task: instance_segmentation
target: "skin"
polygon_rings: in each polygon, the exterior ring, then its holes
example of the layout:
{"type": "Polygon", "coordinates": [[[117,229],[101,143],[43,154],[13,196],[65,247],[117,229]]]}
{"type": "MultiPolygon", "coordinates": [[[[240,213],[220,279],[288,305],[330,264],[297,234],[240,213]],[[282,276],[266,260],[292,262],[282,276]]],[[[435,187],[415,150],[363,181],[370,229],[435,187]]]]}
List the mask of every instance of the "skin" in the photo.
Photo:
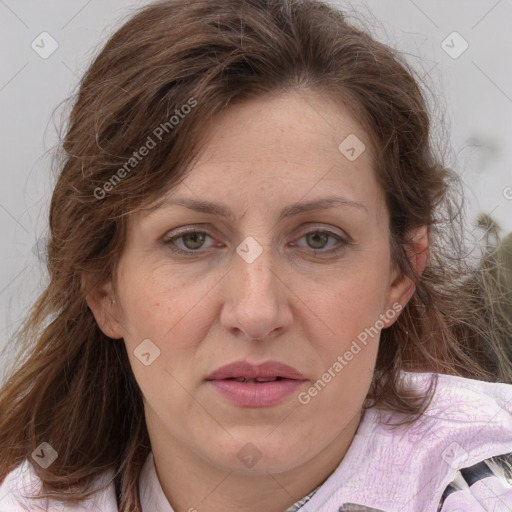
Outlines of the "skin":
{"type": "MultiPolygon", "coordinates": [[[[175,511],[224,512],[281,512],[322,483],[341,462],[356,432],[375,366],[379,336],[375,336],[308,404],[301,404],[295,394],[273,407],[247,408],[231,404],[203,380],[208,374],[229,362],[245,360],[255,364],[270,360],[284,362],[302,372],[308,380],[300,391],[306,390],[350,348],[353,339],[398,303],[403,308],[415,290],[412,282],[392,269],[389,242],[389,215],[371,165],[372,157],[369,137],[343,105],[307,90],[258,99],[231,107],[215,119],[202,154],[182,183],[166,193],[168,198],[184,197],[219,202],[231,209],[234,219],[192,211],[182,206],[170,205],[132,216],[126,243],[114,280],[87,297],[88,303],[104,333],[113,338],[124,340],[136,380],[144,396],[146,421],[161,487],[175,511]],[[277,220],[284,205],[337,195],[362,203],[363,207],[340,205],[277,220]],[[208,232],[204,240],[187,237],[175,240],[174,246],[195,253],[190,257],[176,255],[162,240],[186,225],[208,232]],[[341,141],[353,133],[366,145],[366,150],[352,163],[337,149],[341,141]],[[147,337],[161,350],[160,356],[149,367],[140,363],[133,351],[147,337]],[[251,235],[264,251],[250,264],[237,254],[236,247],[251,235]],[[254,443],[262,456],[252,468],[246,467],[236,455],[248,443],[254,443]],[[314,230],[327,230],[349,241],[337,254],[323,255],[328,249],[342,246],[336,237],[308,236],[314,230]]],[[[422,273],[426,258],[427,236],[425,228],[410,233],[411,243],[405,248],[417,272],[422,273]]],[[[383,324],[388,328],[399,315],[383,324]]]]}

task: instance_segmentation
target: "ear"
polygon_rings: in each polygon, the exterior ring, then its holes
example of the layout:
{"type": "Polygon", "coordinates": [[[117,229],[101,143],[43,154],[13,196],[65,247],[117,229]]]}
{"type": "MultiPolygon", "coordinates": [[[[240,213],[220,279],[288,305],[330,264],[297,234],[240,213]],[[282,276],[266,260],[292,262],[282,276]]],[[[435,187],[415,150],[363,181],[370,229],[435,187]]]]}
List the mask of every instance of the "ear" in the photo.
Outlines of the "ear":
{"type": "MultiPolygon", "coordinates": [[[[403,247],[414,271],[418,277],[422,275],[426,265],[428,254],[428,231],[427,226],[422,226],[409,231],[406,236],[407,241],[403,247]]],[[[389,292],[388,309],[398,309],[397,303],[401,305],[399,312],[404,308],[414,293],[416,287],[412,279],[402,273],[397,269],[394,270],[389,292]]],[[[394,320],[390,320],[385,327],[392,325],[398,316],[394,320]]]]}
{"type": "Polygon", "coordinates": [[[82,288],[85,292],[85,298],[90,310],[93,314],[99,327],[106,336],[115,339],[119,339],[123,337],[119,312],[119,307],[115,299],[115,295],[111,281],[100,287],[92,285],[92,280],[90,275],[84,274],[82,277],[82,288]]]}

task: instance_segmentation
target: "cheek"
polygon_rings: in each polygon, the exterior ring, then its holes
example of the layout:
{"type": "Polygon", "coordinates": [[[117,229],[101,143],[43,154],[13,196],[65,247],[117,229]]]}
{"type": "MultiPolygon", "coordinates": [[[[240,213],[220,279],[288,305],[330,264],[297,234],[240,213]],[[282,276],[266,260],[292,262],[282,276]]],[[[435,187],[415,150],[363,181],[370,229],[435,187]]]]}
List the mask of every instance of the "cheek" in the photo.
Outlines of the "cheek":
{"type": "Polygon", "coordinates": [[[312,411],[335,421],[339,411],[356,413],[367,393],[373,376],[377,356],[382,325],[381,314],[385,313],[387,285],[387,275],[383,275],[387,261],[380,265],[374,258],[373,266],[369,260],[361,261],[357,268],[353,267],[348,271],[329,281],[308,296],[307,306],[312,310],[307,316],[310,320],[304,326],[313,351],[309,360],[316,361],[316,383],[312,390],[311,403],[312,411]]]}
{"type": "Polygon", "coordinates": [[[309,401],[310,413],[322,416],[325,422],[336,424],[344,418],[358,412],[368,392],[374,372],[380,337],[380,330],[377,322],[382,311],[381,291],[367,283],[355,285],[352,283],[337,287],[326,294],[321,302],[316,302],[316,308],[320,308],[322,322],[314,321],[309,325],[308,336],[314,351],[310,359],[318,361],[316,379],[303,397],[304,401],[309,401]]]}
{"type": "Polygon", "coordinates": [[[157,410],[162,406],[162,393],[165,389],[165,395],[173,397],[172,404],[168,403],[169,410],[185,410],[189,397],[180,383],[187,382],[194,373],[194,355],[198,346],[205,335],[208,318],[208,288],[194,284],[181,282],[179,278],[170,279],[157,269],[144,276],[133,275],[124,279],[119,287],[119,294],[122,299],[122,323],[125,344],[135,378],[147,402],[152,409],[157,410]]]}
{"type": "Polygon", "coordinates": [[[177,272],[171,272],[167,265],[152,266],[140,261],[126,261],[125,269],[129,268],[133,271],[120,273],[118,289],[122,302],[124,327],[129,337],[136,335],[161,337],[187,316],[198,302],[198,296],[207,294],[207,288],[198,281],[185,279],[183,275],[177,272]]]}
{"type": "Polygon", "coordinates": [[[167,387],[173,386],[174,380],[167,382],[171,375],[181,382],[194,374],[194,363],[198,362],[198,347],[207,335],[210,327],[219,313],[213,304],[211,291],[216,283],[207,278],[203,280],[189,279],[175,272],[170,278],[170,271],[161,266],[140,276],[132,274],[124,279],[119,287],[119,294],[122,299],[122,325],[125,343],[134,372],[142,387],[156,377],[156,372],[167,372],[163,377],[167,387]],[[149,339],[157,348],[158,358],[150,365],[151,372],[134,357],[143,341],[149,339]]]}
{"type": "Polygon", "coordinates": [[[322,285],[299,292],[303,297],[307,297],[306,305],[318,320],[319,331],[316,336],[312,334],[312,339],[318,339],[331,340],[330,346],[334,348],[341,348],[351,339],[355,338],[361,331],[374,325],[384,311],[386,305],[388,289],[387,282],[388,275],[384,273],[384,268],[379,265],[367,265],[363,262],[359,268],[350,268],[336,276],[332,276],[328,281],[324,281],[322,285]]]}

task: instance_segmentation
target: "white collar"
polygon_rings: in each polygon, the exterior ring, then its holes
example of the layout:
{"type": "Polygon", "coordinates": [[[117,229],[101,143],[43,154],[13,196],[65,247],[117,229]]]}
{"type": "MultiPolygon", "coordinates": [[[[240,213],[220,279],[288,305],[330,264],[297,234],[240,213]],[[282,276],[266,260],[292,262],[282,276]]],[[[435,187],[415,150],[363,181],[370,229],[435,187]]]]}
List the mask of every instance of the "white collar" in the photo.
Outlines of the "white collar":
{"type": "Polygon", "coordinates": [[[174,512],[165,495],[159,481],[156,471],[152,452],[150,452],[141,470],[139,480],[139,493],[142,511],[143,512],[174,512]]]}

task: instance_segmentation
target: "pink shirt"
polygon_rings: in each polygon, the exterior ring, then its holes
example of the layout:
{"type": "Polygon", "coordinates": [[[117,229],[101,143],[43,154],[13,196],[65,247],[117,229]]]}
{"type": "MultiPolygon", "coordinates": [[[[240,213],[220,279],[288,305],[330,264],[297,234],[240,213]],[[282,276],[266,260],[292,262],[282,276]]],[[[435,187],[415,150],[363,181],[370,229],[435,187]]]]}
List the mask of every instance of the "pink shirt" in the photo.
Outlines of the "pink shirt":
{"type": "MultiPolygon", "coordinates": [[[[504,476],[488,476],[475,482],[465,482],[460,469],[469,467],[491,457],[512,453],[512,385],[482,382],[453,376],[439,375],[437,389],[430,405],[422,417],[411,425],[403,426],[393,431],[385,426],[384,421],[399,417],[396,413],[368,409],[364,415],[354,438],[345,456],[337,468],[299,511],[304,512],[346,512],[357,511],[412,512],[437,512],[443,492],[451,482],[453,491],[444,502],[440,512],[512,512],[512,482],[504,476]]],[[[29,463],[26,461],[8,475],[0,487],[0,512],[45,511],[44,501],[27,502],[21,498],[21,490],[37,492],[40,483],[29,463]]],[[[155,471],[151,453],[141,471],[139,482],[142,512],[174,512],[163,492],[155,471]]],[[[118,512],[113,483],[79,506],[64,505],[51,501],[50,512],[118,512]]],[[[404,378],[410,379],[415,386],[425,386],[432,373],[404,373],[404,378]]],[[[110,474],[106,473],[98,483],[107,482],[110,474]]],[[[200,512],[200,503],[194,506],[200,512]]]]}

